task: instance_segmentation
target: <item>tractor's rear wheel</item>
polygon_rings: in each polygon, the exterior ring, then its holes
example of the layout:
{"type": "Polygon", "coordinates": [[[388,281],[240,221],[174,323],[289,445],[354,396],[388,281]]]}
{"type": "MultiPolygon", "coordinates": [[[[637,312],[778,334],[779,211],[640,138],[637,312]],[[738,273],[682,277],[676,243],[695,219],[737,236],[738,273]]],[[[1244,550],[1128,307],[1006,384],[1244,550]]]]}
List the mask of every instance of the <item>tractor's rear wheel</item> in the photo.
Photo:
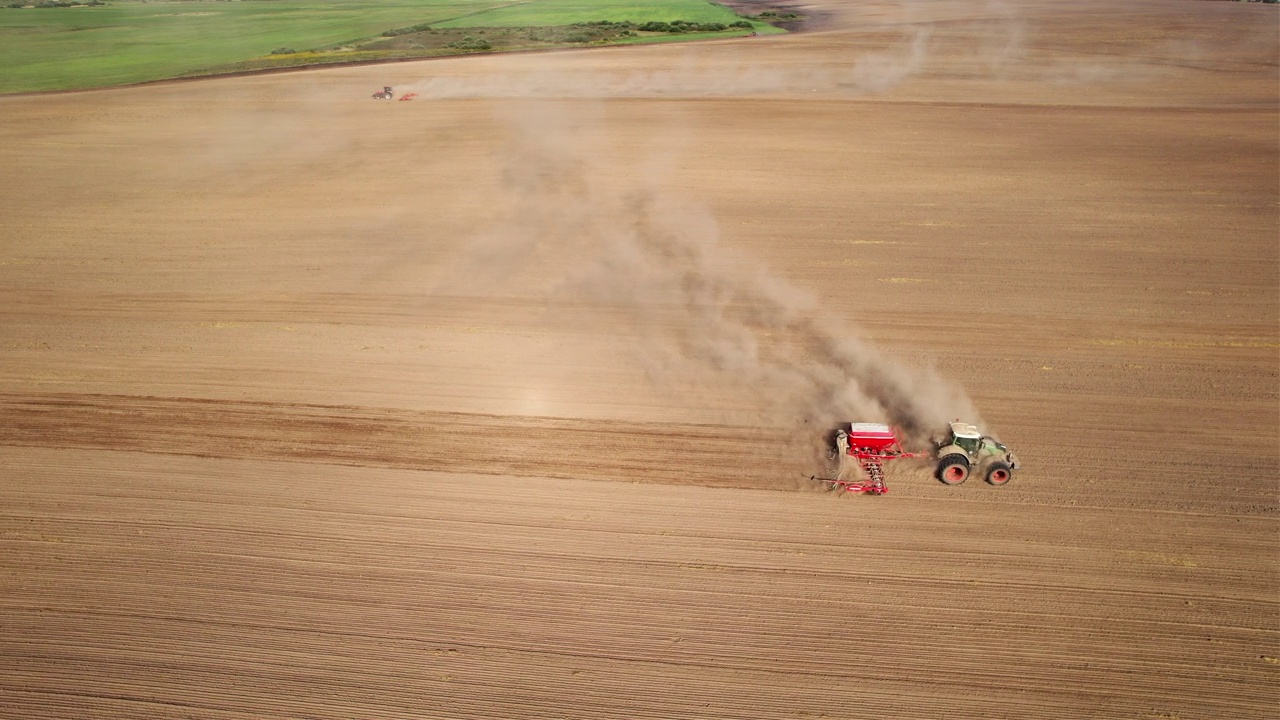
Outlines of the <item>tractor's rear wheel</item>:
{"type": "Polygon", "coordinates": [[[999,486],[1007,484],[1012,477],[1012,469],[1008,463],[1002,461],[998,461],[991,464],[986,473],[986,481],[992,485],[999,486]]]}
{"type": "Polygon", "coordinates": [[[957,485],[963,483],[969,475],[970,467],[969,460],[962,454],[950,454],[940,459],[937,468],[936,474],[938,479],[946,485],[957,485]]]}

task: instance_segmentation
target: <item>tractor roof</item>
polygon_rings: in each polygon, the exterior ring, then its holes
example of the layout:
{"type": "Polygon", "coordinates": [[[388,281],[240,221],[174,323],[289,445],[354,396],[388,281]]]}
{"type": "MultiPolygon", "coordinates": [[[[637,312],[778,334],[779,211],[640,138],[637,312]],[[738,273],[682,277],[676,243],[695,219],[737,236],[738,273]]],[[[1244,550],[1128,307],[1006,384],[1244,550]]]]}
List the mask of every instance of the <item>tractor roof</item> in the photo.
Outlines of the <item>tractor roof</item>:
{"type": "Polygon", "coordinates": [[[949,424],[952,432],[957,438],[976,439],[981,437],[980,433],[976,426],[968,423],[958,422],[954,422],[949,424]]]}

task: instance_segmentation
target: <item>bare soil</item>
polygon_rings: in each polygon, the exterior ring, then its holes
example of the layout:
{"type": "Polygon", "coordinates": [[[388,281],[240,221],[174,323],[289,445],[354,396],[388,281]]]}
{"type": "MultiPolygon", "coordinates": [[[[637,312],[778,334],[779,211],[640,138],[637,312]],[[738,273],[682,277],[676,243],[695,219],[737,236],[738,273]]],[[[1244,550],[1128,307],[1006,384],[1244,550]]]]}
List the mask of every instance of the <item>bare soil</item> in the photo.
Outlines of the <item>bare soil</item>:
{"type": "Polygon", "coordinates": [[[1280,106],[1274,5],[1183,1],[1019,3],[814,3],[832,22],[819,32],[698,44],[408,63],[0,100],[0,653],[0,718],[1270,718],[1280,706],[1280,106]],[[814,300],[795,311],[964,386],[984,421],[1026,464],[1007,486],[942,486],[923,463],[890,466],[885,498],[822,493],[794,454],[798,438],[734,367],[689,360],[690,315],[678,306],[621,302],[633,271],[583,293],[595,241],[635,220],[613,210],[648,199],[691,210],[673,219],[727,266],[764,272],[814,300]],[[420,95],[410,103],[367,100],[383,84],[420,95]]]}

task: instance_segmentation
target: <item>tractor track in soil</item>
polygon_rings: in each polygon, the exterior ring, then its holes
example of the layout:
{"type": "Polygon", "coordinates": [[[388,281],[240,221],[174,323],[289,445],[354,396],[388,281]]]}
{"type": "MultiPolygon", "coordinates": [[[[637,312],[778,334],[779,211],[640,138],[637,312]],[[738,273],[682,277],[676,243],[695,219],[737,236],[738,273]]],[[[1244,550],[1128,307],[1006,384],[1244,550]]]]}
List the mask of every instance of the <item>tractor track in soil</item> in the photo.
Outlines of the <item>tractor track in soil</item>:
{"type": "Polygon", "coordinates": [[[0,394],[0,444],[14,446],[63,447],[241,459],[288,460],[345,465],[501,475],[658,482],[744,488],[777,488],[777,459],[786,453],[786,435],[762,429],[599,420],[522,417],[303,404],[182,398],[64,394],[20,396],[0,394]]]}

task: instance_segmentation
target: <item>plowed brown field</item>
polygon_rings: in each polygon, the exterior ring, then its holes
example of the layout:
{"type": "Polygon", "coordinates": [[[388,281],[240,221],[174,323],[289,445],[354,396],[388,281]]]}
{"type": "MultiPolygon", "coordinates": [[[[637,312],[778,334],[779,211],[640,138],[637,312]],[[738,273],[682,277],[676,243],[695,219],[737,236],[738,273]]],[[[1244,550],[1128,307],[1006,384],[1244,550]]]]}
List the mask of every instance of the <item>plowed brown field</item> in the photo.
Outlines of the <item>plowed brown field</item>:
{"type": "MultiPolygon", "coordinates": [[[[1280,46],[1274,5],[1186,0],[961,2],[826,2],[814,32],[696,45],[463,58],[0,100],[0,718],[1275,718],[1280,711],[1280,46]],[[759,310],[693,272],[678,276],[697,307],[635,294],[700,258],[726,277],[754,277],[796,303],[788,311],[958,384],[1026,466],[1007,487],[939,485],[923,465],[892,466],[884,498],[814,492],[771,385],[755,383],[750,357],[703,353],[709,326],[759,310]],[[656,267],[596,251],[622,229],[667,220],[681,237],[656,267]],[[384,83],[420,96],[409,103],[368,100],[384,83]]],[[[761,331],[749,340],[805,359],[805,338],[761,331]]]]}

